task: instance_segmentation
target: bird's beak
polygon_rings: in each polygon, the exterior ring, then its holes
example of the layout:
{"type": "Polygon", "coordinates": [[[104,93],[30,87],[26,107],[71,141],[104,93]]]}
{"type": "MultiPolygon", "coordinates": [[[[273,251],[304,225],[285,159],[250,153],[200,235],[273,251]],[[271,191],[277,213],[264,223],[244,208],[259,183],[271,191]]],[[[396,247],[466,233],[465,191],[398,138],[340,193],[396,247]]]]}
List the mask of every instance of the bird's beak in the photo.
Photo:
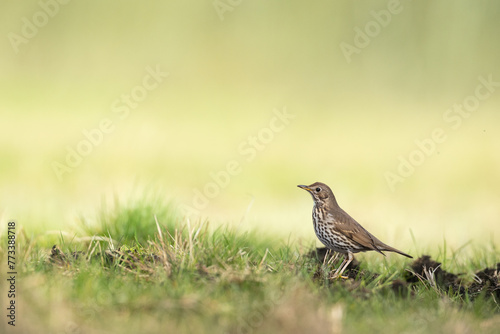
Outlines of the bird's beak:
{"type": "Polygon", "coordinates": [[[298,185],[299,188],[309,191],[311,191],[311,190],[308,186],[302,185],[298,185]]]}

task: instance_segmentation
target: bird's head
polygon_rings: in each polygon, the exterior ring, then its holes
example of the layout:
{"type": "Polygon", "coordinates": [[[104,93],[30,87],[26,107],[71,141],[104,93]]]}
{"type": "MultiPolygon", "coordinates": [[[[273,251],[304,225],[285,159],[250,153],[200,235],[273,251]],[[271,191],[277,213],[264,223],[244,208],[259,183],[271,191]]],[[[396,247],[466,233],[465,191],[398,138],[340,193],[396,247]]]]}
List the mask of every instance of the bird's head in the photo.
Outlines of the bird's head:
{"type": "Polygon", "coordinates": [[[336,204],[336,201],[332,191],[331,190],[326,184],[320,182],[316,182],[312,184],[307,186],[305,185],[298,185],[298,187],[307,191],[311,194],[315,203],[324,203],[328,201],[332,201],[336,204]]]}

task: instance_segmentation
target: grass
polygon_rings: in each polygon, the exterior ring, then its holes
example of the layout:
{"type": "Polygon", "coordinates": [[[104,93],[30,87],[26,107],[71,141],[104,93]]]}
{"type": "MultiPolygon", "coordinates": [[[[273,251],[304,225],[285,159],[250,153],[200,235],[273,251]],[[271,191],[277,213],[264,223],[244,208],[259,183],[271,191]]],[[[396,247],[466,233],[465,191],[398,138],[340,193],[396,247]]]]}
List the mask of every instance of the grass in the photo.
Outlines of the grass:
{"type": "MultiPolygon", "coordinates": [[[[404,280],[408,275],[409,261],[394,257],[387,259],[371,254],[363,255],[360,270],[356,279],[341,281],[327,279],[331,267],[312,256],[306,256],[310,249],[302,249],[257,231],[243,232],[227,226],[212,227],[209,222],[195,223],[181,220],[171,205],[163,206],[152,198],[142,201],[119,204],[102,210],[93,223],[87,219],[81,219],[84,235],[71,238],[62,233],[56,240],[58,256],[50,253],[54,235],[33,237],[19,226],[17,236],[19,271],[17,302],[19,306],[16,330],[26,333],[44,332],[49,333],[152,333],[163,332],[198,333],[347,333],[376,332],[394,333],[409,332],[495,332],[500,324],[500,301],[483,293],[470,298],[441,288],[425,278],[398,292],[392,288],[393,280],[404,280]]],[[[439,256],[444,269],[471,273],[480,269],[477,265],[493,265],[499,254],[493,246],[476,246],[473,258],[458,261],[456,256],[441,252],[439,256]]],[[[2,249],[2,262],[6,262],[5,249],[2,249]]],[[[0,326],[7,327],[5,320],[0,326]]]]}

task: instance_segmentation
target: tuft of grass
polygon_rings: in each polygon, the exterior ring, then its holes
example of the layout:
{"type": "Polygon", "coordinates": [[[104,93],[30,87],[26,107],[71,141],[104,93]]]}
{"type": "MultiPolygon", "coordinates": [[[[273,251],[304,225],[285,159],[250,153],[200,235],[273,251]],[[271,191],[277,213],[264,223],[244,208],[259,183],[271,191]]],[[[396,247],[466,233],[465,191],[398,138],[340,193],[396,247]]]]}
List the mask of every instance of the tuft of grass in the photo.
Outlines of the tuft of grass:
{"type": "Polygon", "coordinates": [[[182,219],[172,202],[166,202],[161,195],[154,193],[149,193],[137,199],[130,199],[126,201],[121,201],[116,195],[113,203],[110,205],[104,202],[101,209],[98,213],[95,218],[91,219],[81,216],[80,219],[80,225],[84,233],[91,235],[97,235],[110,238],[118,244],[131,244],[136,243],[141,245],[157,233],[157,229],[155,219],[156,216],[169,231],[174,231],[176,227],[182,219]]]}

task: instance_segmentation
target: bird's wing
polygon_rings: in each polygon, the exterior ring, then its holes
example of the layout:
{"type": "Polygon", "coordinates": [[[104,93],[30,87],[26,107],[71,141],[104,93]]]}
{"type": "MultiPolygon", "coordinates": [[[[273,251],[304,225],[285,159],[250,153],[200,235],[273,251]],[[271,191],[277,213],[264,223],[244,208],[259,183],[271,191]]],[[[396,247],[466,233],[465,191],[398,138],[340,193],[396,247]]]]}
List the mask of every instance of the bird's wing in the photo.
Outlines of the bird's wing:
{"type": "Polygon", "coordinates": [[[335,218],[336,224],[332,227],[347,237],[351,240],[357,243],[362,247],[368,250],[374,250],[384,255],[376,244],[382,242],[379,240],[365,229],[354,219],[344,211],[341,209],[337,213],[335,218]]]}

